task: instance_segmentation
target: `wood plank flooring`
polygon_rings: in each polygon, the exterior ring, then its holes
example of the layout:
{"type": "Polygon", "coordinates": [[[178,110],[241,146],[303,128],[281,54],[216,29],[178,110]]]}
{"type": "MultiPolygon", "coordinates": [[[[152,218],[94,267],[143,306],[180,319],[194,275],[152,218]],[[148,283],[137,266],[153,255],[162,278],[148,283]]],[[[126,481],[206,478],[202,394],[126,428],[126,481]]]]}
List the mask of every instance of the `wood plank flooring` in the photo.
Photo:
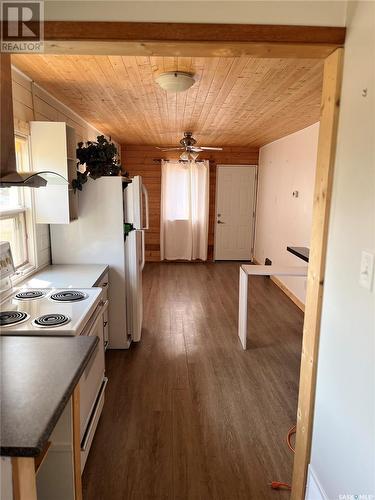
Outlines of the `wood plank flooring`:
{"type": "Polygon", "coordinates": [[[272,480],[291,481],[293,458],[285,443],[286,432],[295,421],[303,320],[303,314],[270,279],[262,277],[250,278],[248,351],[242,351],[237,334],[238,287],[239,263],[147,263],[144,274],[144,325],[142,341],[127,351],[108,351],[107,356],[107,374],[109,378],[105,405],[83,476],[84,500],[170,500],[256,500],[289,498],[289,493],[270,490],[268,483],[272,480]]]}

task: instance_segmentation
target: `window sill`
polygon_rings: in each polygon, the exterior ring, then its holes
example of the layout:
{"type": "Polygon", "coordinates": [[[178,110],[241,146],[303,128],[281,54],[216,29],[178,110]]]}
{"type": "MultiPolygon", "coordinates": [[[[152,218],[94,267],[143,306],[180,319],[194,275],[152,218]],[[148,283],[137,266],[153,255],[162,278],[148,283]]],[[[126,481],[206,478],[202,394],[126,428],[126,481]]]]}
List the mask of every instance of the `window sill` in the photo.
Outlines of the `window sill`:
{"type": "Polygon", "coordinates": [[[12,285],[16,285],[22,281],[23,281],[32,274],[36,272],[36,267],[33,265],[26,265],[21,268],[21,269],[17,270],[15,274],[11,279],[12,285]]]}

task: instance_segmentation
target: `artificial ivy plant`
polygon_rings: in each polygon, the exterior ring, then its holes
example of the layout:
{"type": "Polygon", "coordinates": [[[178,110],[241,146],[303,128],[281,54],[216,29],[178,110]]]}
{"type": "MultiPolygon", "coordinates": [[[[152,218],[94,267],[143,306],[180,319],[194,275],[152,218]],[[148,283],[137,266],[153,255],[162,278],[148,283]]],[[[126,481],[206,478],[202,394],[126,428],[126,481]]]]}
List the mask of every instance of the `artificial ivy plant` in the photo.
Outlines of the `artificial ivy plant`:
{"type": "Polygon", "coordinates": [[[76,154],[78,160],[77,167],[83,164],[86,168],[84,172],[77,170],[77,179],[73,179],[72,186],[75,189],[82,190],[83,184],[87,182],[87,177],[89,176],[94,180],[104,176],[118,176],[121,170],[121,166],[117,161],[117,148],[112,142],[107,140],[102,134],[101,136],[97,136],[97,141],[79,142],[76,154]]]}

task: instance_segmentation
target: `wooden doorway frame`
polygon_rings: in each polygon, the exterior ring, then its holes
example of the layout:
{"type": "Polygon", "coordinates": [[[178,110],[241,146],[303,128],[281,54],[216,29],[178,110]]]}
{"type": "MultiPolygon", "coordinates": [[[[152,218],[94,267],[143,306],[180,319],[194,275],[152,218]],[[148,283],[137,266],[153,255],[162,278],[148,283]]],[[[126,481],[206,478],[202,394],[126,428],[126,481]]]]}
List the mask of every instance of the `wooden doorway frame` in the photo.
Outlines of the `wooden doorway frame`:
{"type": "Polygon", "coordinates": [[[296,452],[295,456],[291,500],[302,500],[305,495],[307,472],[310,457],[320,326],[325,269],[328,227],[335,156],[342,73],[343,49],[346,28],[299,26],[164,23],[90,22],[62,22],[48,21],[44,23],[45,43],[45,54],[95,54],[159,56],[233,56],[248,55],[254,57],[279,58],[317,58],[325,60],[324,70],[321,113],[314,201],[310,261],[308,275],[297,420],[296,452]]]}

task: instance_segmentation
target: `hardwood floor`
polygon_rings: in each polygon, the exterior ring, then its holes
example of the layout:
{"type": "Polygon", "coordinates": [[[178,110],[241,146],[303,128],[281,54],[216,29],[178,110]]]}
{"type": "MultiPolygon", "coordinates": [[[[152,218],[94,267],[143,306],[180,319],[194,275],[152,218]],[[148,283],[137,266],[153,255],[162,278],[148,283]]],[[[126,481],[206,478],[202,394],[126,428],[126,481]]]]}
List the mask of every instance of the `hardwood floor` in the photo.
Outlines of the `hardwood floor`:
{"type": "Polygon", "coordinates": [[[109,378],[105,405],[83,476],[84,500],[111,500],[186,499],[253,500],[289,498],[288,492],[272,491],[267,484],[272,480],[291,481],[293,458],[285,443],[286,432],[295,421],[303,320],[303,314],[270,279],[262,277],[250,278],[249,331],[248,351],[244,352],[237,337],[237,327],[239,263],[209,263],[205,264],[173,263],[148,263],[144,273],[144,325],[142,341],[127,351],[108,351],[107,356],[107,374],[109,378]]]}

